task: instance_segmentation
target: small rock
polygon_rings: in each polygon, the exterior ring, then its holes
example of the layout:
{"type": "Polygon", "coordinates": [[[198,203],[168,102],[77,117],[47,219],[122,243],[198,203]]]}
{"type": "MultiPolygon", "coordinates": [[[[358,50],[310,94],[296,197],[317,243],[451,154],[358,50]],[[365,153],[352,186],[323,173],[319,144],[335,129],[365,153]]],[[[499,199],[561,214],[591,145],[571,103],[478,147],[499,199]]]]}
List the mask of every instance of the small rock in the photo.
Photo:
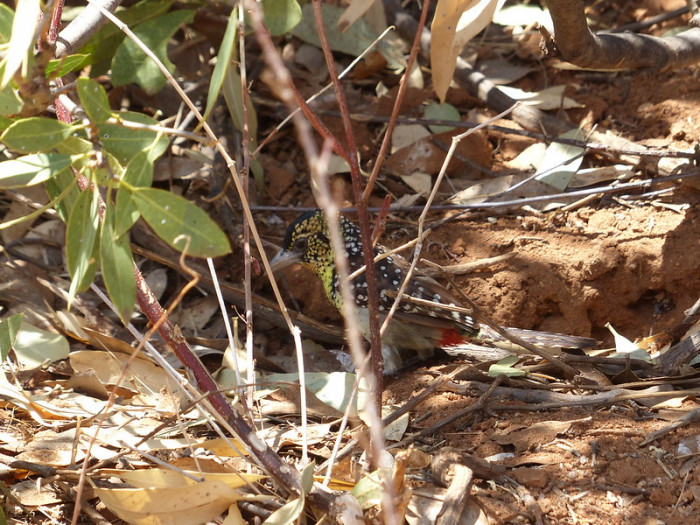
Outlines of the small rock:
{"type": "Polygon", "coordinates": [[[548,485],[549,477],[546,471],[539,469],[524,467],[518,468],[513,471],[513,475],[517,482],[527,487],[532,488],[543,489],[548,485]]]}
{"type": "Polygon", "coordinates": [[[666,489],[662,488],[655,488],[651,493],[649,497],[650,502],[655,505],[665,507],[669,507],[675,504],[677,497],[670,492],[666,489]]]}

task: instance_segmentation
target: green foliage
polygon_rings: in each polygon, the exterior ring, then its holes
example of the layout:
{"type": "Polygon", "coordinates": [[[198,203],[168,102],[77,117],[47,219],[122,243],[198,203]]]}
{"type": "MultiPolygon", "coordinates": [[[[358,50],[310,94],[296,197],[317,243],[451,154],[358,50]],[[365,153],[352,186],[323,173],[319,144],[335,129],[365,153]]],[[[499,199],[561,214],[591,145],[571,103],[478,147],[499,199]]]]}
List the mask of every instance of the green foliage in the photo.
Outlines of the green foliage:
{"type": "Polygon", "coordinates": [[[23,320],[23,314],[15,314],[0,322],[0,363],[5,360],[14,343],[16,337],[23,320]]]}
{"type": "MultiPolygon", "coordinates": [[[[219,52],[208,91],[207,104],[204,119],[208,118],[214,107],[220,93],[222,93],[236,129],[242,132],[245,124],[248,132],[248,148],[252,153],[257,147],[257,131],[258,127],[257,116],[250,97],[244,99],[240,73],[232,65],[238,60],[236,42],[237,17],[235,9],[231,14],[219,52]]],[[[262,165],[255,159],[251,159],[250,167],[259,190],[263,191],[264,183],[262,165]]]]}
{"type": "Polygon", "coordinates": [[[11,8],[4,4],[0,4],[0,43],[5,43],[9,42],[11,36],[14,13],[11,8]]]}
{"type": "Polygon", "coordinates": [[[98,138],[106,150],[113,155],[123,165],[127,164],[132,158],[142,151],[149,150],[149,161],[153,162],[165,152],[168,144],[167,137],[157,134],[148,129],[134,129],[128,126],[130,122],[139,125],[153,126],[157,124],[157,120],[142,114],[131,112],[123,112],[118,115],[118,122],[114,123],[108,122],[98,126],[98,138]]]}
{"type": "Polygon", "coordinates": [[[83,108],[92,122],[97,124],[101,124],[107,121],[111,117],[112,113],[108,98],[104,88],[101,84],[81,76],[76,83],[77,91],[83,108]]]}
{"type": "Polygon", "coordinates": [[[5,67],[0,82],[0,89],[5,88],[14,74],[27,63],[27,59],[34,44],[34,33],[31,29],[35,27],[41,13],[41,9],[39,0],[24,0],[17,3],[17,9],[13,16],[10,41],[4,61],[5,67]]]}
{"type": "Polygon", "coordinates": [[[71,72],[80,70],[88,65],[89,59],[89,55],[83,54],[74,54],[58,59],[50,60],[46,68],[45,73],[47,78],[55,78],[63,76],[71,72]]]}
{"type": "MultiPolygon", "coordinates": [[[[117,192],[115,207],[115,220],[114,228],[117,236],[121,236],[125,234],[138,219],[140,214],[130,191],[121,185],[117,192]]],[[[144,151],[139,153],[130,160],[125,172],[123,179],[124,183],[137,188],[146,188],[150,187],[153,177],[153,165],[148,159],[148,152],[144,151]]]]}
{"type": "Polygon", "coordinates": [[[209,86],[208,92],[206,109],[203,115],[204,120],[207,120],[213,109],[220,92],[226,74],[230,67],[233,60],[237,59],[236,50],[237,20],[237,10],[235,7],[229,18],[226,29],[219,51],[209,86]]]}
{"type": "Polygon", "coordinates": [[[32,117],[19,120],[10,125],[3,133],[0,137],[0,141],[5,144],[8,148],[24,154],[31,153],[37,153],[49,150],[57,145],[68,137],[73,131],[72,126],[55,120],[41,117],[32,117]]]}
{"type": "Polygon", "coordinates": [[[115,305],[123,323],[128,323],[135,303],[136,295],[136,286],[132,254],[128,237],[124,235],[118,235],[115,231],[115,215],[113,206],[107,206],[101,227],[100,242],[100,258],[102,274],[108,294],[115,305]]]}
{"type": "Polygon", "coordinates": [[[66,234],[66,259],[71,278],[71,296],[88,288],[94,278],[97,268],[97,235],[99,223],[99,193],[88,189],[81,192],[71,212],[67,223],[66,234]]]}
{"type": "Polygon", "coordinates": [[[207,215],[204,211],[185,199],[166,191],[152,188],[133,188],[132,194],[139,211],[145,220],[161,238],[174,248],[181,251],[186,251],[188,255],[195,255],[203,257],[214,257],[224,255],[230,251],[230,247],[227,237],[207,215]]]}
{"type": "MultiPolygon", "coordinates": [[[[154,94],[164,87],[166,79],[156,65],[138,46],[134,41],[127,39],[122,42],[114,57],[112,69],[112,80],[114,85],[118,86],[133,82],[138,83],[149,94],[154,94]]],[[[134,34],[155,54],[172,74],[176,66],[167,58],[167,43],[181,25],[192,21],[195,12],[182,10],[168,13],[134,27],[134,34]]]]}
{"type": "Polygon", "coordinates": [[[296,26],[298,25],[302,18],[302,10],[297,0],[262,0],[261,4],[264,14],[265,23],[271,34],[277,36],[285,34],[292,30],[296,26]]]}
{"type": "MultiPolygon", "coordinates": [[[[4,88],[0,89],[0,115],[12,115],[20,112],[23,106],[23,103],[17,92],[12,85],[8,84],[4,88]]],[[[0,63],[0,76],[1,78],[4,74],[6,63],[0,63]]],[[[3,11],[0,8],[0,13],[3,11]]]]}
{"type": "Polygon", "coordinates": [[[54,153],[37,153],[2,162],[0,162],[0,188],[9,188],[26,187],[38,184],[46,181],[61,171],[71,165],[71,156],[54,153]]]}
{"type": "MultiPolygon", "coordinates": [[[[458,110],[455,107],[448,103],[441,104],[436,102],[429,102],[424,109],[424,116],[426,119],[452,121],[459,121],[461,117],[458,110]]],[[[447,126],[431,125],[429,127],[432,132],[437,134],[444,132],[451,131],[455,127],[447,126]]]]}
{"type": "MultiPolygon", "coordinates": [[[[80,51],[90,56],[88,64],[92,66],[90,70],[90,76],[94,78],[107,72],[113,65],[115,51],[125,39],[125,35],[114,24],[105,24],[88,42],[80,51]]],[[[173,4],[173,0],[143,0],[137,4],[126,9],[118,10],[116,14],[119,19],[130,27],[144,23],[167,12],[173,4]]]]}
{"type": "MultiPolygon", "coordinates": [[[[6,151],[0,166],[0,191],[8,189],[19,191],[30,186],[43,185],[50,199],[50,205],[66,223],[65,251],[67,268],[71,278],[69,298],[88,288],[100,270],[105,287],[123,322],[129,322],[135,303],[136,286],[129,231],[140,216],[169,244],[191,256],[206,257],[220,256],[231,251],[227,237],[199,206],[165,190],[152,188],[154,163],[168,148],[168,138],[157,119],[140,113],[113,110],[104,83],[89,78],[82,69],[89,65],[91,77],[112,70],[111,85],[136,82],[149,93],[156,93],[166,80],[150,59],[114,25],[108,23],[77,53],[55,60],[34,57],[35,30],[39,17],[35,15],[40,6],[38,0],[22,0],[17,13],[0,3],[0,42],[6,50],[5,60],[0,65],[0,77],[5,83],[0,89],[0,142],[6,151]],[[79,72],[71,97],[81,105],[80,119],[68,124],[45,116],[47,107],[41,107],[41,97],[48,97],[50,84],[41,85],[42,79],[56,78],[72,71],[79,72]]],[[[170,11],[173,0],[145,0],[117,14],[172,72],[174,65],[167,60],[166,46],[176,31],[184,24],[193,20],[194,11],[181,9],[170,11]]],[[[224,50],[211,101],[213,106],[232,62],[236,35],[234,18],[224,50]]],[[[0,324],[0,349],[5,356],[12,344],[14,325],[6,321],[0,324]]],[[[44,210],[39,210],[12,222],[34,218],[44,210]]],[[[248,110],[254,124],[254,110],[251,104],[248,110]]],[[[256,132],[253,124],[252,140],[256,132]]]]}

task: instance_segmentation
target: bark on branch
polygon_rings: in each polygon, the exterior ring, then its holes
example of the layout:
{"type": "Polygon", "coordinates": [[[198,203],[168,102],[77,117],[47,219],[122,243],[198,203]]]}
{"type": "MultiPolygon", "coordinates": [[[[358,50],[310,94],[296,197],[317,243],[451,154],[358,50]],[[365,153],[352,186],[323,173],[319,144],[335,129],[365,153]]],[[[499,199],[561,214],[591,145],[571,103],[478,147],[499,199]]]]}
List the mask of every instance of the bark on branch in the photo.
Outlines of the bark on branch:
{"type": "Polygon", "coordinates": [[[553,23],[555,33],[554,42],[546,43],[545,54],[558,54],[563,59],[579,67],[601,69],[639,69],[650,68],[657,69],[682,67],[700,62],[700,28],[693,28],[675,36],[663,38],[633,33],[595,33],[591,32],[586,21],[583,2],[579,0],[548,0],[547,3],[553,23]]]}

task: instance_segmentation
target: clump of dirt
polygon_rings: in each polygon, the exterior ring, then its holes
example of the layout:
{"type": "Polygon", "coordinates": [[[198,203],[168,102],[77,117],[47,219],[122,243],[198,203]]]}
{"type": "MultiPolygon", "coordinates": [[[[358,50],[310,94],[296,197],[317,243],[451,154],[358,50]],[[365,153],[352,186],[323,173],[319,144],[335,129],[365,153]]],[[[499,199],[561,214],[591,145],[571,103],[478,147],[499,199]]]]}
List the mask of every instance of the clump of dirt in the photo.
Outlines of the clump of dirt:
{"type": "MultiPolygon", "coordinates": [[[[571,212],[552,215],[496,218],[492,221],[465,222],[437,230],[430,238],[433,248],[430,254],[439,255],[438,247],[444,247],[456,256],[459,263],[515,251],[516,257],[497,267],[462,278],[458,283],[483,310],[504,325],[595,337],[610,342],[610,334],[604,327],[609,322],[621,333],[632,339],[672,328],[682,320],[684,310],[690,307],[700,295],[700,280],[691,277],[700,275],[700,259],[691,255],[700,249],[700,214],[693,205],[680,212],[653,206],[632,208],[615,205],[600,209],[584,208],[571,212]]],[[[450,263],[443,255],[438,262],[450,263]]]]}

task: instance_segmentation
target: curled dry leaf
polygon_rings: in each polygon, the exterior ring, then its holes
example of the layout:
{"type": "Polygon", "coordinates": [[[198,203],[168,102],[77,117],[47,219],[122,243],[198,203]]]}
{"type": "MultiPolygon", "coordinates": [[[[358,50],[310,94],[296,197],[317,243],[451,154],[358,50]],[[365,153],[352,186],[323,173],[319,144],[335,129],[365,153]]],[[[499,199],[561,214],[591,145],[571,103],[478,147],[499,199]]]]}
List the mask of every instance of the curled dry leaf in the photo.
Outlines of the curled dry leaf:
{"type": "Polygon", "coordinates": [[[434,89],[441,102],[445,101],[446,94],[454,73],[457,58],[463,46],[490,23],[495,13],[503,4],[505,0],[442,0],[438,3],[431,29],[432,33],[431,56],[434,89]]]}

